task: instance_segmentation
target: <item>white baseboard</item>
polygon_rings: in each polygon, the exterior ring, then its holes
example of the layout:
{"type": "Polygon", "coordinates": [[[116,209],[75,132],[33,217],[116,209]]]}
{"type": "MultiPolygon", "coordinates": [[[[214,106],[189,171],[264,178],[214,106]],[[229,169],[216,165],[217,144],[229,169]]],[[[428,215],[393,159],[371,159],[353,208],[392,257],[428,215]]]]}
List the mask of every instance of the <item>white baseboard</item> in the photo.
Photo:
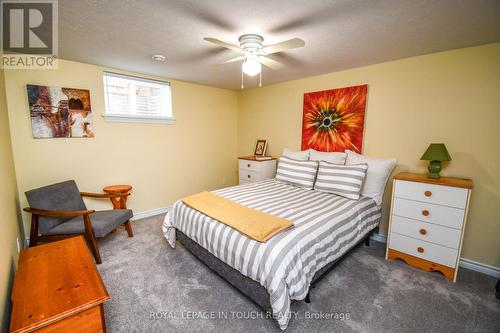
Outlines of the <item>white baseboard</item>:
{"type": "MultiPolygon", "coordinates": [[[[468,259],[464,258],[460,258],[459,266],[468,269],[482,273],[496,278],[500,278],[500,268],[489,265],[468,259]]],[[[383,243],[387,243],[387,236],[376,233],[374,233],[371,238],[372,240],[377,241],[383,243]]]]}
{"type": "Polygon", "coordinates": [[[489,265],[468,259],[464,258],[461,258],[459,263],[460,267],[466,268],[472,270],[491,276],[496,278],[500,278],[500,268],[489,265]]]}
{"type": "Polygon", "coordinates": [[[372,240],[383,243],[387,243],[387,236],[377,233],[373,233],[371,237],[372,240]]]}
{"type": "Polygon", "coordinates": [[[166,213],[172,207],[170,206],[166,207],[164,207],[137,213],[136,212],[131,220],[133,221],[141,219],[158,215],[166,213]]]}

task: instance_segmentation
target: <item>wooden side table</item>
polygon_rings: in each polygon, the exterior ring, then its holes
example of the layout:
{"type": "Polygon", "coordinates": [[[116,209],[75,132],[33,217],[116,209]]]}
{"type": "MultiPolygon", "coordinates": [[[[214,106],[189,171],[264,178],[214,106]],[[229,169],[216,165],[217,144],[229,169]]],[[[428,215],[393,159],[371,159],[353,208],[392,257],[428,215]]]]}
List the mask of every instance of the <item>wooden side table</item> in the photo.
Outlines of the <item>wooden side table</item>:
{"type": "Polygon", "coordinates": [[[10,327],[10,332],[20,333],[33,332],[106,332],[105,325],[103,303],[110,298],[97,270],[94,261],[82,236],[67,239],[25,249],[20,252],[18,269],[15,275],[11,298],[13,303],[10,327]]]}
{"type": "MultiPolygon", "coordinates": [[[[103,192],[110,194],[124,194],[128,193],[132,190],[132,186],[128,185],[111,185],[103,188],[103,192]]],[[[127,199],[129,197],[124,197],[123,202],[118,198],[110,198],[111,201],[113,205],[114,209],[127,209],[126,205],[127,199]]]]}

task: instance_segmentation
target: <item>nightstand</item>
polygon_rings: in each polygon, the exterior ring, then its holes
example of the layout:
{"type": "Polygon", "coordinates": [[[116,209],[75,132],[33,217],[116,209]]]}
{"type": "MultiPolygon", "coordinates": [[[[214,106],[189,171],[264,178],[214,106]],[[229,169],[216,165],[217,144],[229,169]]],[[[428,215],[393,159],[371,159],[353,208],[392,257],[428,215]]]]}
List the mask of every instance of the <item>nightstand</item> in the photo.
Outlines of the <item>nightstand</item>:
{"type": "Polygon", "coordinates": [[[262,180],[274,178],[276,171],[276,158],[272,158],[269,160],[258,160],[253,156],[249,156],[245,157],[239,157],[239,184],[254,182],[262,180]]]}
{"type": "Polygon", "coordinates": [[[456,281],[463,237],[473,182],[467,179],[444,177],[437,179],[429,179],[424,174],[401,173],[394,177],[392,202],[389,225],[386,259],[402,259],[408,264],[429,271],[439,271],[449,280],[456,281]]]}

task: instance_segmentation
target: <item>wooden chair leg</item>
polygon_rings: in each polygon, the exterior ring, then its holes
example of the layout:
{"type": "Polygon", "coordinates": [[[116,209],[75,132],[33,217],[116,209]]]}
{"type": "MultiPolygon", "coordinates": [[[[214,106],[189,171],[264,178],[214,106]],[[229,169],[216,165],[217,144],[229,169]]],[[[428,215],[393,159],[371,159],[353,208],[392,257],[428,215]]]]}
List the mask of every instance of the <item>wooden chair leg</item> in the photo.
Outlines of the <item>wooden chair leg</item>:
{"type": "Polygon", "coordinates": [[[101,264],[102,262],[97,244],[94,235],[90,235],[86,234],[85,237],[87,240],[89,246],[94,256],[95,260],[97,264],[101,264]]]}
{"type": "Polygon", "coordinates": [[[124,223],[126,229],[129,237],[133,237],[134,236],[132,226],[130,220],[128,220],[128,221],[124,223]]]}
{"type": "Polygon", "coordinates": [[[90,219],[88,215],[84,215],[85,231],[85,237],[94,256],[95,260],[97,264],[101,264],[102,262],[97,244],[93,231],[91,224],[90,219]]]}
{"type": "Polygon", "coordinates": [[[36,215],[32,214],[31,225],[30,236],[29,247],[32,247],[37,245],[38,241],[37,242],[38,234],[38,215],[36,215]]]}

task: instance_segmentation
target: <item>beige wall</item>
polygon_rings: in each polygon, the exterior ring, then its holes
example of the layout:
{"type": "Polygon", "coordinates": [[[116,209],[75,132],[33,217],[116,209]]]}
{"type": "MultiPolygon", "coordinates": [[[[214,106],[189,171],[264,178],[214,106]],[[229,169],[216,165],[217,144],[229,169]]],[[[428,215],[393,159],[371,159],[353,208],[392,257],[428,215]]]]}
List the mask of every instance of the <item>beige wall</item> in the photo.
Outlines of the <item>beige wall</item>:
{"type": "MultiPolygon", "coordinates": [[[[176,124],[148,124],[108,122],[103,119],[104,105],[102,75],[103,67],[68,61],[59,61],[59,70],[5,70],[7,100],[18,187],[21,205],[26,205],[25,191],[37,187],[74,178],[82,191],[100,191],[104,185],[125,183],[133,185],[134,191],[129,202],[130,208],[137,212],[166,207],[184,195],[207,189],[221,187],[225,181],[228,186],[237,182],[237,142],[237,92],[182,82],[172,81],[173,112],[176,119],[176,124]],[[27,83],[52,86],[89,89],[94,120],[95,139],[33,139],[27,99],[26,87],[27,83]]],[[[107,202],[89,202],[89,207],[98,208],[110,206],[107,202]]]]}
{"type": "MultiPolygon", "coordinates": [[[[500,148],[500,93],[500,43],[440,53],[395,61],[238,92],[177,81],[172,82],[174,116],[178,119],[174,125],[158,124],[130,124],[106,122],[102,117],[104,101],[101,75],[103,67],[61,60],[59,69],[51,71],[7,70],[5,74],[8,109],[19,196],[22,206],[26,204],[24,194],[25,190],[67,179],[75,179],[83,191],[99,191],[104,184],[129,183],[135,187],[129,206],[138,212],[165,207],[184,195],[205,189],[211,189],[237,183],[236,154],[250,154],[257,138],[269,138],[269,153],[279,155],[283,147],[299,149],[301,134],[302,98],[305,92],[364,84],[369,86],[364,145],[364,154],[376,157],[396,157],[398,161],[397,171],[425,172],[425,163],[417,160],[430,142],[445,142],[453,158],[452,162],[444,167],[443,175],[471,177],[475,184],[462,257],[500,267],[500,246],[497,238],[500,233],[500,148]],[[26,96],[26,83],[90,89],[96,137],[92,139],[33,139],[26,96]]],[[[103,208],[107,203],[90,202],[89,207],[103,208]]],[[[386,220],[382,226],[382,233],[386,233],[386,220]]]]}
{"type": "Polygon", "coordinates": [[[10,293],[11,283],[17,262],[18,256],[16,241],[20,234],[18,224],[16,180],[14,168],[9,130],[7,110],[5,101],[4,74],[3,69],[0,72],[0,181],[0,214],[1,218],[0,223],[0,331],[6,332],[10,314],[10,293]]]}
{"type": "MultiPolygon", "coordinates": [[[[444,166],[443,175],[473,178],[474,186],[468,223],[465,235],[462,257],[500,267],[500,154],[500,43],[421,56],[312,77],[245,91],[239,94],[238,139],[238,154],[250,154],[257,138],[269,139],[269,153],[276,156],[285,147],[300,149],[303,93],[307,92],[365,84],[369,84],[363,153],[370,156],[383,158],[395,156],[398,160],[397,171],[425,172],[426,164],[418,160],[430,142],[445,142],[454,161],[444,166]]],[[[381,233],[387,233],[387,213],[385,212],[381,233]]]]}

